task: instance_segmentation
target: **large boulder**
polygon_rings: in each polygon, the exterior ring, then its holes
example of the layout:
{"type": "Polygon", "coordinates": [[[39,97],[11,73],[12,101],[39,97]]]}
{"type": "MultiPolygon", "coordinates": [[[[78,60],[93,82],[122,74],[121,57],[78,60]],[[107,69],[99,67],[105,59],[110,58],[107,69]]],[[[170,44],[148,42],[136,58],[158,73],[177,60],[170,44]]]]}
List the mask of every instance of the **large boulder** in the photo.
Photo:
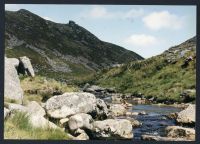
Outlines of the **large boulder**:
{"type": "Polygon", "coordinates": [[[191,128],[186,128],[178,126],[167,126],[165,130],[168,137],[177,138],[185,138],[191,140],[195,140],[195,129],[191,128]]]}
{"type": "Polygon", "coordinates": [[[15,68],[15,64],[12,61],[12,59],[10,62],[9,58],[5,58],[5,73],[4,90],[4,97],[10,99],[16,100],[17,102],[21,104],[23,100],[23,91],[21,87],[19,78],[17,72],[15,68]]]}
{"type": "Polygon", "coordinates": [[[90,136],[95,139],[132,139],[133,137],[133,131],[132,126],[130,121],[125,119],[106,119],[108,120],[100,121],[95,121],[93,124],[93,128],[90,132],[90,136]]]}
{"type": "Polygon", "coordinates": [[[71,92],[69,93],[65,93],[62,95],[54,96],[47,100],[45,107],[46,110],[48,115],[53,118],[60,119],[65,118],[78,113],[91,113],[94,111],[95,111],[96,102],[96,98],[93,94],[87,93],[71,92]]]}
{"type": "Polygon", "coordinates": [[[48,128],[54,129],[58,129],[63,130],[55,124],[51,122],[42,116],[46,115],[44,110],[37,102],[33,101],[31,102],[26,106],[23,106],[18,104],[8,103],[6,103],[6,107],[9,109],[5,109],[4,107],[4,118],[5,116],[5,112],[8,113],[8,112],[14,114],[17,112],[25,113],[28,118],[30,123],[33,127],[37,128],[50,129],[48,128]]]}
{"type": "Polygon", "coordinates": [[[83,113],[79,113],[81,114],[77,114],[70,117],[68,123],[69,129],[74,132],[76,130],[80,128],[81,129],[92,129],[92,124],[93,120],[91,116],[87,114],[83,113]]]}
{"type": "Polygon", "coordinates": [[[55,124],[51,122],[45,118],[44,117],[46,114],[45,110],[35,101],[30,101],[32,102],[29,102],[27,106],[26,106],[28,110],[27,112],[28,118],[29,116],[29,121],[33,127],[37,128],[50,129],[48,128],[53,129],[58,129],[63,130],[55,124]]]}
{"type": "Polygon", "coordinates": [[[24,57],[20,57],[19,60],[18,72],[24,74],[24,75],[28,75],[32,77],[36,76],[35,75],[34,71],[29,58],[25,56],[24,57]]]}
{"type": "Polygon", "coordinates": [[[16,71],[19,65],[19,60],[16,58],[8,58],[9,62],[13,64],[16,69],[16,71]]]}
{"type": "Polygon", "coordinates": [[[176,121],[177,121],[177,123],[190,125],[193,124],[191,125],[195,124],[195,120],[196,122],[195,117],[196,109],[196,105],[192,104],[190,105],[184,110],[178,113],[176,121]]]}
{"type": "Polygon", "coordinates": [[[30,102],[29,102],[27,106],[28,110],[28,114],[29,113],[34,115],[45,116],[46,112],[45,111],[36,101],[32,101],[30,102]]]}
{"type": "Polygon", "coordinates": [[[110,111],[112,116],[120,116],[125,115],[127,110],[126,111],[125,107],[120,104],[112,104],[110,107],[110,111]]]}

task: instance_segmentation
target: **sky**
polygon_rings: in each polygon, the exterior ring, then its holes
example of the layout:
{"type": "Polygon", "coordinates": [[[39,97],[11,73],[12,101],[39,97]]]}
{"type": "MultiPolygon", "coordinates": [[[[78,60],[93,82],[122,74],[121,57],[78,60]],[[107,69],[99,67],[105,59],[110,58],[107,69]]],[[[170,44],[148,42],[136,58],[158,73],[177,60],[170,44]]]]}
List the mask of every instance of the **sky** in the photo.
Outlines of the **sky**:
{"type": "Polygon", "coordinates": [[[147,6],[143,5],[59,5],[51,4],[47,5],[41,4],[5,4],[5,10],[16,11],[20,9],[26,9],[48,20],[58,23],[62,23],[66,24],[71,20],[75,21],[77,24],[85,28],[95,35],[103,41],[110,42],[128,49],[137,53],[145,58],[148,58],[160,54],[171,47],[179,44],[196,35],[196,6],[159,6],[151,5],[147,6]]]}

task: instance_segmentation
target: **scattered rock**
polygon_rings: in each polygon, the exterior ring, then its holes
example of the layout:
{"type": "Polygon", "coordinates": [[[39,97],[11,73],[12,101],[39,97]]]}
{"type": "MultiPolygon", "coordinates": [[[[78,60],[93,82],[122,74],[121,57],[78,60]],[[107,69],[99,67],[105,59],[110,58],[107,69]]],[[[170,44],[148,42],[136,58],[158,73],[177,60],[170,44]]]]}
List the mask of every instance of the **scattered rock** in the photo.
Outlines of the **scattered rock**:
{"type": "Polygon", "coordinates": [[[178,126],[167,126],[165,130],[167,134],[167,137],[178,138],[185,138],[191,140],[195,140],[195,129],[191,128],[186,128],[178,126]]]}
{"type": "Polygon", "coordinates": [[[177,111],[176,113],[171,113],[166,116],[170,119],[177,119],[178,115],[177,111]]]}
{"type": "Polygon", "coordinates": [[[178,138],[164,137],[157,136],[147,135],[142,135],[141,139],[143,140],[150,141],[191,141],[183,138],[178,138]]]}
{"type": "Polygon", "coordinates": [[[148,101],[144,98],[138,98],[136,97],[132,99],[134,103],[140,104],[144,104],[148,101]]]}
{"type": "Polygon", "coordinates": [[[122,94],[121,94],[115,93],[117,94],[112,94],[111,98],[113,103],[121,103],[122,101],[122,94]]]}
{"type": "Polygon", "coordinates": [[[113,93],[117,92],[113,89],[115,88],[103,88],[99,86],[94,85],[90,86],[87,82],[83,88],[84,93],[85,92],[88,92],[93,94],[98,98],[103,98],[110,97],[112,93],[113,93]]]}
{"type": "Polygon", "coordinates": [[[142,111],[137,114],[139,115],[146,115],[148,114],[144,111],[142,111]]]}
{"type": "Polygon", "coordinates": [[[112,105],[111,105],[110,109],[111,115],[116,116],[120,116],[125,115],[127,110],[126,111],[125,107],[120,104],[114,104],[112,105]]]}
{"type": "Polygon", "coordinates": [[[22,104],[23,98],[23,91],[20,84],[20,80],[19,80],[17,72],[13,63],[11,59],[11,62],[8,57],[7,59],[5,56],[5,76],[4,93],[4,97],[15,100],[19,103],[22,104]]]}
{"type": "Polygon", "coordinates": [[[94,85],[93,85],[89,87],[88,83],[85,87],[87,88],[83,89],[84,92],[90,92],[91,93],[104,91],[105,89],[101,87],[94,85]]]}
{"type": "Polygon", "coordinates": [[[50,117],[60,119],[65,118],[71,115],[73,115],[77,113],[89,113],[93,111],[95,111],[96,102],[96,98],[93,94],[87,93],[71,92],[69,93],[65,93],[63,94],[64,95],[54,96],[47,100],[45,107],[47,113],[50,117]]]}
{"type": "Polygon", "coordinates": [[[127,117],[129,118],[125,118],[131,122],[133,128],[139,127],[143,124],[141,123],[137,120],[136,120],[133,118],[127,117]]]}
{"type": "Polygon", "coordinates": [[[135,116],[142,115],[146,115],[148,114],[144,111],[140,112],[126,112],[126,115],[129,116],[135,116]]]}
{"type": "Polygon", "coordinates": [[[173,107],[182,108],[180,109],[185,109],[191,104],[186,103],[176,104],[177,103],[173,104],[173,107]]]}
{"type": "Polygon", "coordinates": [[[186,68],[189,64],[189,62],[193,60],[193,58],[194,57],[190,56],[186,58],[184,62],[181,66],[182,68],[186,68]]]}
{"type": "Polygon", "coordinates": [[[130,121],[125,119],[106,119],[108,120],[100,121],[95,121],[93,124],[93,128],[90,133],[92,138],[103,139],[108,139],[106,138],[113,139],[132,139],[133,137],[133,131],[132,126],[130,121]]]}
{"type": "Polygon", "coordinates": [[[25,56],[24,57],[20,57],[19,60],[18,72],[22,74],[27,75],[33,77],[35,76],[35,74],[32,66],[29,58],[25,56]]]}

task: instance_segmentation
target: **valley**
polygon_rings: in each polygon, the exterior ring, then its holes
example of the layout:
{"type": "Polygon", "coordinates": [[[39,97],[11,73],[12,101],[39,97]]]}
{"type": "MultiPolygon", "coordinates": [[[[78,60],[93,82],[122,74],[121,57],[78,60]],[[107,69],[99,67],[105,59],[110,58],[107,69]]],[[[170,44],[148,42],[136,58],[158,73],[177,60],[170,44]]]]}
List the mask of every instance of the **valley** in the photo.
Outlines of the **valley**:
{"type": "Polygon", "coordinates": [[[4,121],[4,139],[42,139],[87,140],[107,140],[111,139],[120,140],[129,139],[127,140],[182,141],[195,141],[196,77],[196,36],[185,41],[170,48],[159,55],[145,59],[136,53],[116,45],[101,40],[84,28],[80,26],[73,21],[70,21],[66,24],[61,24],[46,20],[24,9],[14,12],[6,11],[5,52],[4,121]]]}

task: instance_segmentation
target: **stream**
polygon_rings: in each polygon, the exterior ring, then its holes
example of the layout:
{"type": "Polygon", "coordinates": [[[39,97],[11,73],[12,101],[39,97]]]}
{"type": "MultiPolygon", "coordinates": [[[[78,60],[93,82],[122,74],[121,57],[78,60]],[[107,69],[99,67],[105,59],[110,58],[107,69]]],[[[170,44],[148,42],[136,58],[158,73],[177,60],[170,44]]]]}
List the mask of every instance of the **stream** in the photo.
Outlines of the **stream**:
{"type": "Polygon", "coordinates": [[[166,117],[166,115],[170,113],[177,112],[181,111],[181,109],[170,106],[149,105],[143,105],[139,104],[141,105],[134,105],[132,108],[132,112],[139,112],[144,111],[148,114],[146,115],[142,115],[134,116],[132,117],[136,119],[143,124],[141,125],[143,126],[136,128],[135,127],[133,131],[134,135],[134,139],[136,140],[140,140],[141,139],[141,135],[145,134],[149,135],[164,136],[165,132],[164,130],[167,126],[171,126],[175,125],[175,121],[166,117]]]}
{"type": "MultiPolygon", "coordinates": [[[[146,112],[146,115],[142,115],[132,116],[131,117],[137,120],[143,124],[140,127],[136,128],[133,129],[133,132],[134,136],[133,140],[141,140],[141,136],[145,134],[145,135],[164,136],[165,134],[165,128],[168,126],[174,126],[175,124],[175,120],[167,118],[166,114],[167,115],[171,113],[178,112],[182,111],[180,110],[182,109],[174,107],[165,105],[159,106],[160,105],[142,104],[134,104],[129,110],[129,112],[146,112]]],[[[123,117],[120,116],[119,118],[127,118],[123,116],[123,117]]]]}

